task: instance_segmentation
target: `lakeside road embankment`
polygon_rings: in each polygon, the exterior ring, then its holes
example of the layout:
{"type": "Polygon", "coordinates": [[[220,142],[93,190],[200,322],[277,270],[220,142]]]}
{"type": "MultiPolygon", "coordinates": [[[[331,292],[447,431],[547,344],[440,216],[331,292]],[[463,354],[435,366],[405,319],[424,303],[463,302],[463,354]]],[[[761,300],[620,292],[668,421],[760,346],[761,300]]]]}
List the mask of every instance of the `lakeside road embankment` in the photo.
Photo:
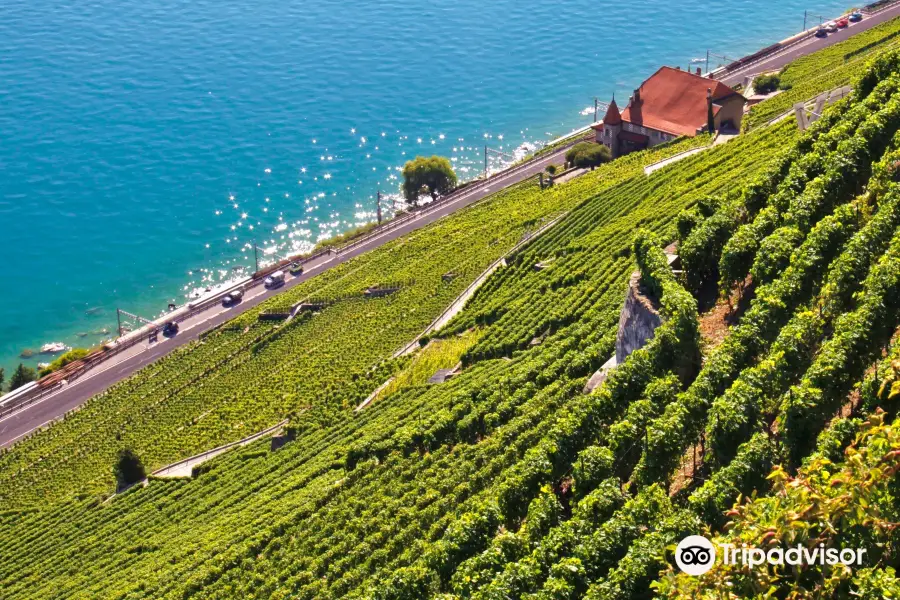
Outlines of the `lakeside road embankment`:
{"type": "MultiPolygon", "coordinates": [[[[99,363],[77,379],[10,414],[0,417],[0,447],[8,446],[29,433],[61,417],[114,384],[179,347],[194,341],[203,333],[226,322],[241,313],[252,309],[276,293],[291,288],[324,271],[418,229],[486,197],[496,191],[534,176],[550,164],[559,164],[567,148],[564,147],[496,175],[486,181],[474,184],[432,207],[424,209],[412,217],[350,244],[337,254],[323,255],[305,263],[305,271],[300,277],[289,277],[284,287],[276,291],[265,290],[260,284],[248,289],[243,302],[229,309],[215,304],[181,321],[180,333],[171,339],[164,339],[156,344],[139,343],[99,363]]],[[[799,39],[787,46],[749,62],[721,76],[721,81],[731,85],[741,83],[745,77],[761,72],[779,69],[798,58],[839,42],[900,15],[900,1],[869,15],[861,22],[824,38],[809,37],[799,39]]]]}
{"type": "Polygon", "coordinates": [[[560,164],[568,147],[563,148],[495,175],[486,181],[471,185],[431,208],[426,208],[401,224],[370,236],[358,243],[354,242],[338,253],[322,256],[304,264],[304,273],[297,277],[289,277],[284,286],[275,290],[267,290],[260,285],[249,288],[240,304],[227,309],[216,303],[198,314],[180,322],[180,332],[170,339],[160,337],[160,342],[150,345],[144,343],[138,344],[102,362],[74,381],[11,414],[0,418],[0,447],[5,447],[35,430],[56,420],[114,384],[179,347],[194,341],[204,332],[220,325],[242,313],[255,307],[279,292],[289,289],[326,270],[414,231],[485,198],[496,191],[535,176],[551,164],[560,164]]]}

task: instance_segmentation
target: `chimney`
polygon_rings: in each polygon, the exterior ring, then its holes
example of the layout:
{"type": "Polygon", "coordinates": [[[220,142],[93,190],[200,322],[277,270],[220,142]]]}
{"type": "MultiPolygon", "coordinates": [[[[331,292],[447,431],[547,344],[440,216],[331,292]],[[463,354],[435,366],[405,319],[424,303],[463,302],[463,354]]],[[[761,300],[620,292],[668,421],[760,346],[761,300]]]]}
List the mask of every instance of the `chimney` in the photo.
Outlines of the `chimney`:
{"type": "Polygon", "coordinates": [[[699,77],[701,74],[701,69],[702,68],[698,67],[696,69],[696,73],[699,77]]]}
{"type": "Polygon", "coordinates": [[[640,102],[640,88],[634,90],[634,94],[633,96],[635,104],[641,103],[640,102]]]}

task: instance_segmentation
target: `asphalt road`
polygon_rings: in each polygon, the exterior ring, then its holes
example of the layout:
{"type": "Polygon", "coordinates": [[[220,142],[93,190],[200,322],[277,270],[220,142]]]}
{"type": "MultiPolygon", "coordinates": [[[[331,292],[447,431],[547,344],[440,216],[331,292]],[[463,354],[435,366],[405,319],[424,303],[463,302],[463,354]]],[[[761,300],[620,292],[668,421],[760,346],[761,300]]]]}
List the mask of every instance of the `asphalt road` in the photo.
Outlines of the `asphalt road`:
{"type": "Polygon", "coordinates": [[[215,304],[203,312],[180,323],[179,333],[171,339],[160,338],[161,342],[151,345],[143,343],[105,361],[61,389],[7,416],[0,418],[0,447],[7,446],[36,429],[57,419],[114,384],[175,349],[197,339],[201,333],[219,325],[256,306],[279,292],[289,289],[324,271],[436,221],[503,188],[534,176],[550,164],[561,164],[566,148],[497,175],[486,182],[471,186],[446,199],[432,209],[425,208],[414,219],[341,252],[304,264],[304,273],[296,278],[289,275],[285,285],[275,290],[266,290],[260,284],[246,291],[242,303],[227,309],[215,304]]]}
{"type": "Polygon", "coordinates": [[[795,59],[843,41],[856,34],[888,21],[900,15],[900,4],[889,6],[878,12],[867,15],[863,20],[857,23],[851,23],[849,27],[828,35],[827,39],[813,36],[802,40],[776,53],[722,76],[720,80],[730,86],[743,82],[744,77],[764,72],[779,70],[795,59]]]}

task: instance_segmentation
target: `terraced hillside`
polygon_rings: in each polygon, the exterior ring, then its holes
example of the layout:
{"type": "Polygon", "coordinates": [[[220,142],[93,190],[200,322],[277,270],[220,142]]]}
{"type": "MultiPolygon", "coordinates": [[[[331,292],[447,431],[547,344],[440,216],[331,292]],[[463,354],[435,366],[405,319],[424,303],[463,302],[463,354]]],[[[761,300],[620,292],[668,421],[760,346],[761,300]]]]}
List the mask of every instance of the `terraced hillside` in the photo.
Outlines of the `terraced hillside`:
{"type": "Polygon", "coordinates": [[[398,365],[382,363],[429,324],[483,270],[536,228],[612,185],[641,173],[643,165],[699,144],[708,144],[708,137],[682,141],[605,166],[559,189],[540,190],[536,182],[526,183],[322,274],[280,295],[204,337],[202,341],[175,352],[93,399],[63,422],[0,453],[0,505],[28,505],[81,492],[102,493],[113,488],[111,464],[119,448],[132,447],[152,469],[262,429],[303,411],[308,421],[327,425],[340,419],[380,383],[378,379],[398,365]],[[305,313],[286,323],[257,320],[261,312],[281,311],[304,299],[330,305],[315,313],[305,313]],[[366,288],[398,282],[403,285],[395,294],[378,298],[364,298],[366,288]]]}
{"type": "Polygon", "coordinates": [[[234,598],[509,599],[718,597],[727,583],[735,596],[896,598],[896,474],[900,466],[900,437],[892,423],[900,388],[900,100],[900,54],[887,54],[869,67],[847,97],[800,136],[791,120],[756,131],[645,176],[640,168],[650,155],[631,156],[549,192],[523,186],[291,292],[291,298],[331,298],[335,304],[279,326],[259,324],[251,314],[117,388],[67,421],[16,446],[0,460],[0,571],[2,598],[234,598]],[[670,566],[672,545],[688,533],[758,544],[865,544],[869,562],[859,572],[815,567],[790,574],[714,569],[701,579],[677,576],[670,566]],[[387,360],[485,267],[545,219],[565,214],[557,225],[510,257],[437,337],[464,335],[461,372],[440,385],[407,378],[359,413],[351,408],[409,360],[387,360]],[[296,438],[275,450],[262,441],[198,466],[190,479],[152,479],[107,501],[114,450],[127,444],[154,463],[252,426],[268,424],[290,412],[296,438]],[[590,395],[583,392],[586,380],[612,355],[626,281],[635,267],[664,319],[651,340],[625,360],[590,395]],[[366,286],[404,280],[408,286],[380,301],[355,299],[366,286]],[[677,240],[683,272],[672,272],[662,248],[677,240]],[[729,326],[719,342],[701,334],[724,313],[729,326]]]}

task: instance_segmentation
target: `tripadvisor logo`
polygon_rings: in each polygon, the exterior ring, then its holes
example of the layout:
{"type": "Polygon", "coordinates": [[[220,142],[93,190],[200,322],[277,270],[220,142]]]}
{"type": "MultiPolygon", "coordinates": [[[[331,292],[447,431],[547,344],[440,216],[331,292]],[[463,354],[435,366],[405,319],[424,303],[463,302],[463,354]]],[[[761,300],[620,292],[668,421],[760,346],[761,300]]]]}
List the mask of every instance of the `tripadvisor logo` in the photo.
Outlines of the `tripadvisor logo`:
{"type": "Polygon", "coordinates": [[[707,538],[697,535],[686,536],[678,545],[675,554],[675,559],[678,566],[683,572],[689,575],[696,576],[704,574],[715,564],[716,552],[714,545],[707,538]]]}
{"type": "MultiPolygon", "coordinates": [[[[826,548],[823,544],[810,548],[800,545],[786,549],[778,547],[766,551],[753,547],[738,547],[733,544],[719,544],[724,565],[742,564],[754,568],[763,564],[776,565],[835,565],[839,563],[848,566],[861,566],[866,549],[848,549],[826,548]]],[[[717,553],[716,546],[705,537],[697,535],[690,535],[681,540],[676,549],[675,558],[677,566],[687,575],[698,576],[710,570],[716,561],[717,553]]]]}

